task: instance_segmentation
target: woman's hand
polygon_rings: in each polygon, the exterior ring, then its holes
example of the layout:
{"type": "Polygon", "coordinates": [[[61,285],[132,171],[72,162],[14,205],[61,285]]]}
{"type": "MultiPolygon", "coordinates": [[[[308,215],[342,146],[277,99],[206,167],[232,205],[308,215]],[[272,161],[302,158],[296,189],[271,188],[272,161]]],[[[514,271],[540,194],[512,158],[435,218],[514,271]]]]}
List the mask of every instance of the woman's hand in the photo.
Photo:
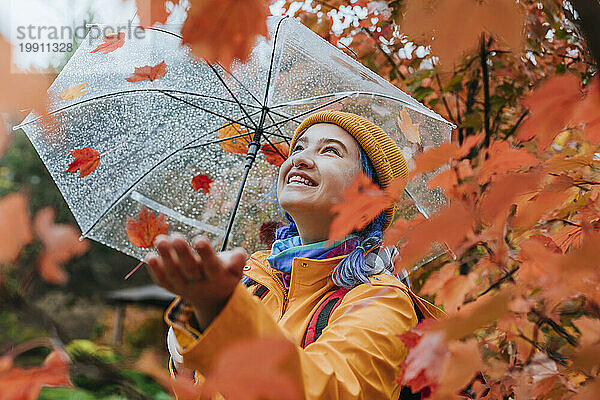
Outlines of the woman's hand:
{"type": "Polygon", "coordinates": [[[190,246],[182,235],[174,234],[170,236],[160,235],[153,242],[159,254],[149,254],[145,259],[154,281],[159,285],[187,300],[193,306],[200,328],[204,330],[220,312],[226,303],[242,276],[242,269],[247,259],[246,252],[240,248],[231,251],[216,253],[207,239],[196,237],[190,246]]]}

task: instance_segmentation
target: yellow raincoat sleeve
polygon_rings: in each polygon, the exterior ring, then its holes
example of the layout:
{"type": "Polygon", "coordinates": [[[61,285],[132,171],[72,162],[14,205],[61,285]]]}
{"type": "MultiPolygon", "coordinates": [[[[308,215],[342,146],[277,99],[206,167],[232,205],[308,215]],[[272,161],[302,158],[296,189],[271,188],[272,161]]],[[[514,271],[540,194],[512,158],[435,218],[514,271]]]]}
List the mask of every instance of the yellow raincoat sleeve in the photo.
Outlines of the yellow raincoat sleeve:
{"type": "MultiPolygon", "coordinates": [[[[281,373],[292,377],[305,399],[397,399],[401,388],[394,382],[407,352],[398,335],[414,327],[418,323],[412,302],[406,290],[399,285],[380,285],[362,284],[349,291],[331,315],[328,324],[318,339],[304,349],[294,344],[294,352],[281,363],[281,373]]],[[[172,323],[167,311],[167,321],[173,328],[182,350],[184,366],[204,376],[210,374],[221,352],[239,340],[251,338],[283,338],[290,340],[290,335],[276,323],[263,304],[241,282],[221,312],[203,333],[196,332],[192,333],[184,326],[172,323]]],[[[261,360],[249,360],[249,366],[261,360]]]]}

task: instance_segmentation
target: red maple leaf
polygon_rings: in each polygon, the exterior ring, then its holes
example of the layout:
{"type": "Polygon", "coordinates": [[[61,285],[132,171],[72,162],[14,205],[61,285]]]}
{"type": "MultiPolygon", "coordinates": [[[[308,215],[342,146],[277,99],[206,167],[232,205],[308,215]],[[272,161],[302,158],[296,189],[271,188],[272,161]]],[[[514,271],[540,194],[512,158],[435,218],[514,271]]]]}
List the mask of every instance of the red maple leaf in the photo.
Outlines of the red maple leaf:
{"type": "Polygon", "coordinates": [[[166,74],[166,64],[163,60],[162,62],[154,66],[147,65],[142,67],[136,67],[134,73],[129,77],[125,79],[130,82],[135,82],[147,80],[153,82],[153,81],[162,77],[166,74]]]}
{"type": "Polygon", "coordinates": [[[149,211],[144,205],[138,215],[138,221],[128,216],[127,215],[126,230],[131,242],[135,245],[141,248],[149,248],[153,246],[153,241],[158,235],[167,233],[169,225],[166,221],[166,217],[164,214],[160,214],[156,218],[153,212],[149,211]]]}
{"type": "Polygon", "coordinates": [[[193,188],[197,191],[201,189],[203,193],[208,193],[210,190],[210,186],[213,182],[214,181],[205,174],[198,174],[192,178],[191,184],[193,188]]]}
{"type": "Polygon", "coordinates": [[[49,354],[42,366],[25,369],[9,366],[7,371],[0,369],[0,385],[1,389],[0,398],[3,400],[34,400],[38,398],[41,391],[42,387],[68,387],[72,386],[69,378],[69,373],[68,356],[63,352],[56,350],[49,354]]]}
{"type": "Polygon", "coordinates": [[[88,175],[95,170],[98,166],[100,162],[100,153],[93,149],[87,147],[83,147],[85,148],[69,150],[72,156],[77,159],[70,164],[69,163],[68,169],[65,171],[75,173],[79,169],[79,177],[84,177],[88,175]]]}
{"type": "Polygon", "coordinates": [[[90,53],[103,52],[101,53],[107,54],[114,51],[119,48],[123,46],[125,42],[125,32],[120,32],[115,34],[105,36],[101,39],[105,42],[96,47],[94,50],[90,51],[90,53]]]}
{"type": "Polygon", "coordinates": [[[284,141],[279,143],[274,143],[273,145],[267,144],[261,146],[261,150],[266,157],[266,161],[273,165],[277,166],[281,166],[287,157],[289,151],[289,147],[284,141]]]}

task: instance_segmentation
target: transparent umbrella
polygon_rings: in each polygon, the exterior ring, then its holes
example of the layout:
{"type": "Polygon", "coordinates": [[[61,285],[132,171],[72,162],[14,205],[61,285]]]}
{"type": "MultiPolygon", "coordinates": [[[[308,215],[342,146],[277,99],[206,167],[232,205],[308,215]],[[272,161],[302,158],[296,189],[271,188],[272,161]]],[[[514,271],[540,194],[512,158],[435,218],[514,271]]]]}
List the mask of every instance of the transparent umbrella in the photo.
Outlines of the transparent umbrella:
{"type": "MultiPolygon", "coordinates": [[[[296,127],[307,116],[320,110],[335,109],[360,114],[383,128],[396,141],[409,163],[417,151],[449,141],[451,125],[438,115],[312,32],[292,18],[269,17],[269,38],[259,37],[248,61],[235,64],[228,70],[196,60],[181,42],[175,26],[147,28],[143,37],[126,39],[124,33],[103,38],[98,33],[103,26],[95,25],[49,89],[50,110],[43,115],[33,112],[15,129],[22,128],[30,139],[52,176],[81,228],[82,234],[141,260],[149,250],[131,238],[126,228],[128,217],[137,220],[143,208],[163,220],[162,228],[180,232],[189,238],[201,234],[221,243],[221,250],[231,244],[245,247],[250,252],[261,247],[260,228],[264,222],[282,220],[283,214],[274,194],[278,165],[287,154],[287,145],[296,127]],[[65,171],[74,160],[71,149],[91,148],[99,152],[98,166],[85,177],[65,171]],[[191,184],[195,176],[205,185],[197,191],[191,184]],[[97,49],[108,44],[117,44],[107,52],[97,49]],[[137,69],[138,75],[147,77],[141,81],[132,74],[137,69]]],[[[441,190],[427,190],[426,175],[409,182],[406,193],[426,216],[445,203],[441,190]]]]}

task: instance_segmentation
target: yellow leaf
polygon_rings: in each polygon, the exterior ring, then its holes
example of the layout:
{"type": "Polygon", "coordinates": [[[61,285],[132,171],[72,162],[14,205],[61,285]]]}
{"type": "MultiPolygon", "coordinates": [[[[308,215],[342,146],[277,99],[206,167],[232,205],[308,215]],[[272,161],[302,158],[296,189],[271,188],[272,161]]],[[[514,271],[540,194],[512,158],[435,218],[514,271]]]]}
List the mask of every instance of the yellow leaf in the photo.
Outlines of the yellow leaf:
{"type": "Polygon", "coordinates": [[[413,143],[420,143],[419,124],[413,124],[412,120],[406,108],[403,108],[400,113],[400,117],[397,117],[397,123],[402,132],[406,139],[413,143]]]}
{"type": "Polygon", "coordinates": [[[83,90],[88,82],[82,82],[84,83],[76,84],[64,90],[59,96],[62,100],[68,99],[72,99],[77,98],[88,92],[87,90],[83,90]]]}

